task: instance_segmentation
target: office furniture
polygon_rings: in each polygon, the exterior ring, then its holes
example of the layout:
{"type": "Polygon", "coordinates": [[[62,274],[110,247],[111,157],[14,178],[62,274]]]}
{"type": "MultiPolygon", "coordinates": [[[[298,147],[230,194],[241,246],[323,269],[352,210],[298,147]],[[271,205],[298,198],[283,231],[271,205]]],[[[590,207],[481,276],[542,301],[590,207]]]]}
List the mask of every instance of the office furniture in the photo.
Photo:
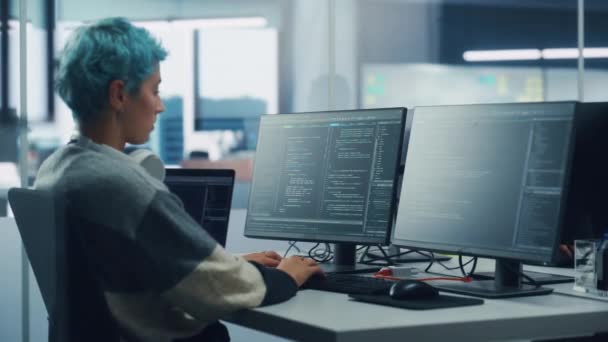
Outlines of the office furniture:
{"type": "MultiPolygon", "coordinates": [[[[552,295],[499,300],[487,300],[484,305],[473,307],[423,311],[406,310],[350,301],[347,296],[310,290],[301,291],[295,298],[280,304],[236,313],[226,318],[228,322],[291,339],[312,341],[382,341],[389,338],[412,341],[436,340],[497,340],[551,338],[561,336],[579,336],[607,330],[608,303],[592,299],[580,298],[578,293],[571,292],[572,284],[551,285],[557,293],[552,295]]],[[[264,243],[276,244],[276,249],[288,246],[286,242],[255,240],[261,245],[257,247],[249,245],[251,241],[242,236],[245,216],[243,210],[237,210],[231,214],[229,249],[247,251],[268,248],[264,243]]],[[[480,262],[478,268],[483,271],[494,266],[480,262]]],[[[561,273],[568,274],[567,270],[549,269],[550,273],[561,273]]],[[[12,223],[1,226],[7,229],[15,228],[12,223]]],[[[528,267],[536,272],[546,268],[528,267]]]]}
{"type": "MultiPolygon", "coordinates": [[[[245,310],[228,316],[223,321],[290,339],[309,341],[383,341],[393,337],[397,341],[450,341],[521,340],[590,335],[596,332],[608,332],[608,298],[603,302],[596,297],[585,299],[585,295],[572,291],[572,283],[546,286],[554,288],[554,294],[542,296],[494,300],[488,300],[479,306],[421,311],[407,310],[350,301],[346,295],[312,290],[303,290],[287,302],[267,307],[245,310]]],[[[289,248],[287,242],[251,239],[243,236],[246,214],[246,210],[233,208],[229,225],[227,247],[229,251],[242,253],[257,250],[275,249],[279,251],[289,248]]],[[[524,265],[524,270],[543,271],[554,274],[572,275],[573,270],[524,265]]],[[[494,261],[480,258],[477,268],[480,272],[494,270],[494,261]]],[[[302,250],[308,250],[313,244],[303,242],[298,244],[302,250]]],[[[454,267],[457,263],[456,257],[445,265],[454,267]]],[[[447,272],[433,265],[432,272],[447,272]]],[[[424,269],[425,263],[417,263],[411,265],[424,269]]],[[[456,276],[460,271],[453,271],[456,276]]]]}
{"type": "Polygon", "coordinates": [[[70,226],[65,203],[48,192],[43,191],[13,188],[9,190],[8,196],[22,240],[42,294],[49,318],[49,342],[95,341],[119,341],[118,328],[110,314],[102,292],[90,272],[79,243],[77,231],[70,226]]]}
{"type": "MultiPolygon", "coordinates": [[[[455,308],[419,311],[395,308],[352,301],[346,295],[312,290],[301,290],[294,299],[277,305],[238,312],[225,319],[229,322],[287,338],[304,341],[412,341],[478,341],[528,339],[539,339],[590,335],[608,330],[608,301],[580,297],[571,291],[572,284],[554,285],[555,293],[550,295],[491,300],[486,298],[484,305],[455,308]]],[[[481,268],[488,269],[491,263],[487,263],[481,268]]]]}

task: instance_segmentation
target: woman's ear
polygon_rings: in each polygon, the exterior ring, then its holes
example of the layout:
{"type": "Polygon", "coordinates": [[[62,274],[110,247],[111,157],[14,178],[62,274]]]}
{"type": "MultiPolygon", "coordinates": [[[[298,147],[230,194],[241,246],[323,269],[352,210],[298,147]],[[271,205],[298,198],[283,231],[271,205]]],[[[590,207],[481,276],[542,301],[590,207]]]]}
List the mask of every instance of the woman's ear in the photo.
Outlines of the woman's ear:
{"type": "Polygon", "coordinates": [[[126,99],[125,90],[126,92],[124,81],[120,80],[112,80],[109,85],[108,93],[109,101],[110,106],[114,112],[123,112],[124,103],[126,99]]]}

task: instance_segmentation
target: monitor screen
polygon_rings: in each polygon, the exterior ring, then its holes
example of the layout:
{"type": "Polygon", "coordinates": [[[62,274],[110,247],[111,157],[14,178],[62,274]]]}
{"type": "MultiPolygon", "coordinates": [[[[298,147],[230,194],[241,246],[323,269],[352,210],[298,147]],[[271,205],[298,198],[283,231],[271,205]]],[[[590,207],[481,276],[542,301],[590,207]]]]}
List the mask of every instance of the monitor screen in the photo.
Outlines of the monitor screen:
{"type": "Polygon", "coordinates": [[[185,211],[197,222],[219,243],[225,247],[227,235],[228,225],[235,174],[233,170],[182,169],[170,168],[166,170],[165,183],[171,192],[180,198],[183,203],[185,211]]]}
{"type": "Polygon", "coordinates": [[[357,110],[311,113],[301,113],[293,115],[267,115],[262,117],[245,231],[247,237],[323,242],[346,242],[358,244],[371,244],[388,243],[394,207],[394,201],[405,115],[405,108],[357,110]]]}
{"type": "Polygon", "coordinates": [[[559,238],[559,227],[568,171],[575,103],[539,103],[533,104],[486,105],[418,107],[415,111],[404,173],[404,179],[393,241],[397,245],[425,249],[522,260],[550,260],[559,238]]]}
{"type": "Polygon", "coordinates": [[[391,240],[395,245],[412,248],[520,261],[550,261],[559,242],[567,189],[572,147],[576,102],[540,103],[417,107],[414,114],[396,223],[391,240]]]}

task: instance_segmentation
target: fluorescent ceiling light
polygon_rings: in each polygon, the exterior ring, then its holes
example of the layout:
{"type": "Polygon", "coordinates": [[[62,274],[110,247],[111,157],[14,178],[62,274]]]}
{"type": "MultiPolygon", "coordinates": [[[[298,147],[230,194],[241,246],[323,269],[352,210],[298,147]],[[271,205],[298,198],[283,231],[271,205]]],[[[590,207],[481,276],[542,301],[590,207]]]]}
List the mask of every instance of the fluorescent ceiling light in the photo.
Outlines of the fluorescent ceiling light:
{"type": "MultiPolygon", "coordinates": [[[[147,29],[166,29],[169,24],[173,27],[192,29],[212,29],[216,28],[220,29],[231,28],[264,28],[268,26],[268,20],[263,17],[234,17],[230,18],[216,18],[194,19],[172,19],[148,21],[149,20],[138,21],[136,20],[132,22],[137,26],[143,27],[147,29]]],[[[61,21],[56,24],[63,29],[72,30],[84,24],[89,24],[96,21],[87,22],[61,21]]]]}
{"type": "Polygon", "coordinates": [[[489,61],[533,60],[539,60],[541,57],[541,51],[538,49],[513,49],[509,50],[485,50],[467,51],[463,53],[464,60],[468,62],[489,61]]]}
{"type": "MultiPolygon", "coordinates": [[[[500,50],[474,50],[463,52],[463,59],[468,62],[504,61],[510,61],[533,60],[545,59],[549,60],[556,59],[575,59],[579,57],[579,52],[577,48],[551,48],[542,50],[536,49],[522,49],[500,50]]],[[[608,58],[608,48],[604,47],[597,47],[595,48],[585,48],[582,55],[586,58],[608,58]]]]}
{"type": "Polygon", "coordinates": [[[578,49],[574,48],[553,48],[549,49],[542,49],[542,57],[545,59],[574,59],[578,58],[579,52],[578,54],[578,49]]]}
{"type": "Polygon", "coordinates": [[[262,28],[268,25],[267,19],[263,17],[243,17],[239,18],[223,18],[201,19],[189,19],[169,21],[173,24],[179,26],[183,26],[195,29],[224,28],[262,28]]]}
{"type": "MultiPolygon", "coordinates": [[[[575,59],[579,57],[579,50],[575,48],[553,48],[549,49],[542,49],[542,57],[545,59],[575,59]]],[[[608,48],[585,48],[583,51],[583,56],[586,58],[608,58],[608,48]]]]}

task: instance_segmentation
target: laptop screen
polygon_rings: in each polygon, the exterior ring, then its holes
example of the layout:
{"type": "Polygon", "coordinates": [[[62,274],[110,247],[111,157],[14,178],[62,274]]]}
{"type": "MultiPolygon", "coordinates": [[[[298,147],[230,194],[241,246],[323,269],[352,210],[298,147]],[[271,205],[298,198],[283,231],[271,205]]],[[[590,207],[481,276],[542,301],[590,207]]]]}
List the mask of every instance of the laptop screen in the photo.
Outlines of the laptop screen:
{"type": "Polygon", "coordinates": [[[227,235],[228,225],[234,182],[234,170],[183,169],[176,169],[168,168],[166,171],[165,183],[171,192],[180,198],[184,205],[186,212],[197,222],[219,243],[225,247],[227,235]]]}

